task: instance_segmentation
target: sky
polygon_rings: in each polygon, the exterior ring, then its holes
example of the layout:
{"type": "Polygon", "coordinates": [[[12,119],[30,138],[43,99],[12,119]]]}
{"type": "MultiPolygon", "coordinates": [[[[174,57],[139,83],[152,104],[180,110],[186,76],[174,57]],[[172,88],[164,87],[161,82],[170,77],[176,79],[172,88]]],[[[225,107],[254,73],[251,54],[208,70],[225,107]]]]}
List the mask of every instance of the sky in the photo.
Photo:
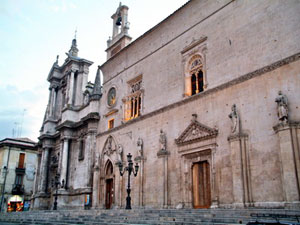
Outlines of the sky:
{"type": "MultiPolygon", "coordinates": [[[[116,10],[120,1],[116,0],[0,0],[0,140],[7,138],[27,137],[34,141],[38,138],[49,96],[49,84],[46,79],[57,55],[59,55],[59,65],[62,65],[68,51],[77,28],[77,46],[79,50],[78,56],[94,62],[90,69],[89,80],[94,82],[97,66],[103,64],[106,59],[106,42],[112,34],[112,21],[111,16],[116,10]]],[[[128,19],[130,26],[129,34],[134,40],[157,24],[187,2],[189,0],[123,0],[122,4],[129,6],[128,19]]]]}

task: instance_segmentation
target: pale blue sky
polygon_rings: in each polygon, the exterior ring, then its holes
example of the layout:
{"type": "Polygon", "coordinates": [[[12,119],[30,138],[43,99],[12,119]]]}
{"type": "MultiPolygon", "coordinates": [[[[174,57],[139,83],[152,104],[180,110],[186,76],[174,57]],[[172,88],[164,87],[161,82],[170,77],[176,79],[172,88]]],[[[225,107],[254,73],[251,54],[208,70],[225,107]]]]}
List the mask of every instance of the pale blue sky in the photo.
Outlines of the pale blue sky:
{"type": "MultiPolygon", "coordinates": [[[[107,39],[112,34],[112,21],[111,16],[119,5],[119,0],[0,0],[0,140],[13,135],[13,128],[15,136],[27,137],[37,141],[48,99],[48,84],[46,78],[57,55],[60,55],[59,66],[65,60],[65,54],[69,49],[77,26],[77,42],[79,50],[79,56],[95,62],[90,69],[89,80],[94,81],[97,66],[103,63],[106,58],[105,48],[107,39]]],[[[129,34],[135,39],[154,26],[189,0],[125,0],[121,2],[129,7],[129,17],[130,27],[129,34]]]]}

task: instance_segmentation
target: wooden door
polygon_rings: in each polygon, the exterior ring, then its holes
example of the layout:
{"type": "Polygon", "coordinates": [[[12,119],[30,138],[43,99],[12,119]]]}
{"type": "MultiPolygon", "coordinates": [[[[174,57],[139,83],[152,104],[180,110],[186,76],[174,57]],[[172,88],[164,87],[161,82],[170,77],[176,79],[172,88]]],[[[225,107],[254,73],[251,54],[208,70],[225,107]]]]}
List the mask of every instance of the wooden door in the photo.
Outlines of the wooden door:
{"type": "Polygon", "coordinates": [[[25,154],[26,153],[20,153],[19,158],[18,168],[24,168],[25,154]]]}
{"type": "Polygon", "coordinates": [[[107,179],[106,182],[106,199],[105,201],[106,209],[110,209],[112,207],[113,199],[113,179],[107,179]]]}
{"type": "Polygon", "coordinates": [[[193,194],[193,207],[196,208],[209,208],[211,204],[211,199],[210,178],[210,167],[208,161],[203,161],[205,162],[199,162],[194,164],[192,168],[192,174],[193,194]]]}

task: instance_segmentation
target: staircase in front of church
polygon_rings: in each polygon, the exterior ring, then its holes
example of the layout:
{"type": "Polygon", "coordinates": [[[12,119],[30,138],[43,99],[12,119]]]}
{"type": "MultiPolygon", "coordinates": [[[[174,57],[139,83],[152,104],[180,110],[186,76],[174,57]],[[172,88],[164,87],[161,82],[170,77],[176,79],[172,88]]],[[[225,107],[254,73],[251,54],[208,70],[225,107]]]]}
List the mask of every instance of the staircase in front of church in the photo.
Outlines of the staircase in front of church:
{"type": "Polygon", "coordinates": [[[290,210],[276,209],[272,210],[262,209],[205,209],[201,210],[191,209],[183,209],[179,210],[173,209],[148,209],[118,210],[78,210],[36,211],[5,213],[0,213],[0,224],[5,225],[23,224],[38,225],[67,225],[74,224],[97,225],[102,225],[106,224],[115,225],[147,225],[151,224],[166,225],[194,225],[235,224],[246,224],[250,221],[263,221],[276,222],[274,215],[279,215],[278,220],[283,222],[298,223],[297,216],[300,220],[300,210],[290,210]]]}

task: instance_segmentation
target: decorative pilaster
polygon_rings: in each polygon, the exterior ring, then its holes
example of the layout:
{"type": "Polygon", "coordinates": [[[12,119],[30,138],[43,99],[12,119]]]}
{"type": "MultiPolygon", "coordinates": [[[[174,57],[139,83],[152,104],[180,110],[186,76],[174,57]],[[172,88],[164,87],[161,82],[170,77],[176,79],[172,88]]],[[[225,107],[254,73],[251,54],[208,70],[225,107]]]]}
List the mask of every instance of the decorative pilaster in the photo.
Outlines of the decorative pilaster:
{"type": "Polygon", "coordinates": [[[100,157],[98,153],[97,152],[94,156],[94,160],[93,175],[93,197],[92,204],[93,208],[97,208],[99,207],[100,199],[101,190],[100,189],[100,157]]]}
{"type": "Polygon", "coordinates": [[[168,208],[169,205],[168,202],[169,195],[168,190],[169,192],[168,183],[168,160],[169,152],[165,151],[159,151],[157,154],[158,158],[161,158],[163,161],[163,194],[163,208],[168,208]]]}
{"type": "Polygon", "coordinates": [[[234,205],[241,208],[251,206],[253,201],[252,198],[251,180],[250,167],[250,163],[248,143],[248,135],[240,133],[240,134],[229,136],[228,140],[230,144],[231,154],[232,173],[233,183],[233,191],[234,205]]]}
{"type": "Polygon", "coordinates": [[[281,171],[282,181],[284,196],[284,200],[288,203],[299,203],[300,197],[300,182],[299,178],[300,174],[300,148],[299,150],[300,142],[300,122],[288,122],[283,120],[283,122],[281,122],[277,125],[273,127],[279,138],[279,153],[281,161],[281,171]]]}
{"type": "Polygon", "coordinates": [[[144,163],[146,159],[144,156],[144,152],[143,148],[144,144],[143,143],[143,139],[139,137],[136,144],[137,144],[137,149],[138,155],[135,159],[135,162],[139,164],[140,166],[138,176],[138,203],[139,207],[143,207],[144,205],[144,163]]]}
{"type": "Polygon", "coordinates": [[[60,181],[63,185],[62,188],[64,188],[66,187],[67,177],[68,158],[69,150],[69,138],[64,138],[63,143],[63,153],[62,157],[61,170],[60,181]]]}
{"type": "Polygon", "coordinates": [[[168,190],[168,159],[169,153],[166,148],[167,148],[166,146],[167,142],[166,135],[163,131],[164,130],[160,130],[159,146],[159,150],[157,154],[158,158],[161,158],[163,161],[163,201],[163,208],[168,208],[168,199],[169,195],[168,190]]]}

